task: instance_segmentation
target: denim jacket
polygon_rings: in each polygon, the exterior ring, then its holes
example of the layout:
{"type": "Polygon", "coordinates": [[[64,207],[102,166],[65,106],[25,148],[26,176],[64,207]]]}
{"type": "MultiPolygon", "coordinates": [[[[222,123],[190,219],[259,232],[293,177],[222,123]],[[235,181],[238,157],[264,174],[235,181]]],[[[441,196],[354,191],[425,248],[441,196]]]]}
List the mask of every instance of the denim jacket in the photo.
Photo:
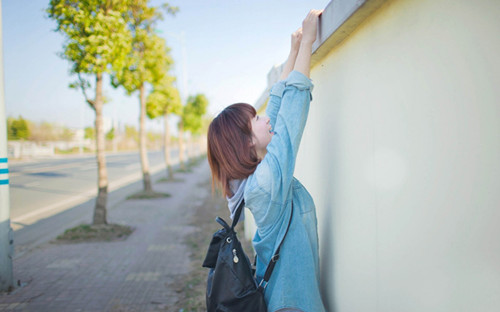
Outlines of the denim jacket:
{"type": "Polygon", "coordinates": [[[265,296],[269,312],[285,308],[293,308],[308,312],[325,312],[319,289],[319,263],[317,225],[316,213],[313,199],[305,188],[293,175],[297,153],[307,118],[313,85],[306,76],[297,71],[292,71],[286,80],[277,82],[272,88],[266,113],[269,117],[275,133],[267,147],[267,153],[252,175],[248,177],[244,191],[245,203],[254,216],[257,228],[253,243],[257,256],[256,280],[261,281],[269,261],[284,235],[290,218],[292,206],[294,211],[289,231],[280,250],[280,256],[266,289],[265,296]]]}

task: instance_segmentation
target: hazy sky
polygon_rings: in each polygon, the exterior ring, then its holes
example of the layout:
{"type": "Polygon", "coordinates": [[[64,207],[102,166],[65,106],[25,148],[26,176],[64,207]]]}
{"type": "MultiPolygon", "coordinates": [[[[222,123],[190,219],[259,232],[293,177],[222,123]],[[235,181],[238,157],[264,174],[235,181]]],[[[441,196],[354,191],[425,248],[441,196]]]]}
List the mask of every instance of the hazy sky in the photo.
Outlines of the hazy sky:
{"type": "MultiPolygon", "coordinates": [[[[209,113],[215,115],[226,106],[235,102],[247,102],[253,105],[266,87],[267,74],[272,67],[285,61],[288,54],[291,33],[301,26],[301,22],[311,8],[324,9],[330,0],[280,0],[213,0],[181,1],[169,1],[180,9],[176,16],[169,16],[157,25],[158,34],[166,39],[175,63],[173,72],[178,79],[178,86],[183,93],[181,33],[184,33],[188,94],[204,93],[210,101],[209,113]]],[[[56,23],[47,18],[44,11],[50,1],[34,0],[2,0],[2,18],[6,116],[21,117],[35,121],[60,122],[72,128],[79,128],[93,125],[95,113],[85,104],[81,91],[69,89],[68,84],[76,79],[69,74],[70,64],[57,55],[62,51],[63,35],[54,31],[56,23]]],[[[138,94],[127,97],[122,89],[114,89],[106,78],[105,94],[111,101],[105,105],[104,115],[119,121],[121,125],[126,124],[137,125],[139,113],[138,94]]],[[[147,120],[148,129],[161,129],[163,122],[147,120]]]]}

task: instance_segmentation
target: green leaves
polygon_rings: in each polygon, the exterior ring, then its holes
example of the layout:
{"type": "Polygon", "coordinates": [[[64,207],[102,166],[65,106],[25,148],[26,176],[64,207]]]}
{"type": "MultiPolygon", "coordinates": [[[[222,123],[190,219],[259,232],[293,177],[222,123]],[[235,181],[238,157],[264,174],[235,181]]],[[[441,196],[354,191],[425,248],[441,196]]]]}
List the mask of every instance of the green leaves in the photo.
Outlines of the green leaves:
{"type": "Polygon", "coordinates": [[[114,127],[110,129],[106,134],[106,140],[111,141],[114,139],[115,135],[115,131],[114,127]]]}
{"type": "Polygon", "coordinates": [[[166,75],[173,61],[168,54],[169,50],[164,39],[155,34],[154,27],[157,21],[164,17],[159,9],[165,9],[169,12],[176,12],[176,8],[165,5],[158,7],[152,7],[148,5],[149,0],[130,0],[128,3],[128,8],[125,14],[127,24],[132,36],[132,40],[123,64],[119,67],[114,68],[114,73],[112,79],[112,83],[114,87],[123,86],[126,91],[129,95],[137,90],[145,83],[156,84],[166,75]],[[173,8],[169,11],[168,8],[173,8]]]}
{"type": "Polygon", "coordinates": [[[182,121],[184,129],[189,131],[194,134],[199,134],[202,128],[202,119],[203,115],[205,115],[208,104],[208,99],[202,94],[196,94],[198,95],[188,97],[187,103],[183,110],[182,121]]]}
{"type": "Polygon", "coordinates": [[[83,73],[94,74],[108,72],[113,68],[120,68],[125,62],[125,58],[131,48],[132,35],[128,29],[124,17],[127,10],[127,0],[89,0],[85,1],[71,0],[51,0],[47,12],[49,17],[57,22],[57,30],[65,35],[66,39],[63,49],[62,57],[73,63],[72,72],[77,73],[83,73]]]}
{"type": "Polygon", "coordinates": [[[27,121],[20,116],[19,116],[18,120],[11,117],[10,116],[7,120],[7,126],[8,140],[28,139],[30,135],[30,129],[29,129],[27,121]]]}
{"type": "MultiPolygon", "coordinates": [[[[196,133],[200,131],[202,123],[201,118],[205,114],[208,101],[204,95],[200,94],[189,98],[185,106],[182,105],[178,89],[174,86],[175,78],[167,75],[173,62],[169,54],[169,49],[164,39],[158,36],[155,27],[156,23],[164,17],[163,13],[174,15],[179,9],[166,3],[158,6],[151,6],[148,0],[50,0],[47,15],[57,23],[56,31],[61,32],[66,38],[61,56],[72,63],[72,72],[78,75],[77,81],[70,84],[70,88],[81,89],[88,104],[93,108],[98,98],[96,88],[96,100],[90,99],[85,92],[92,86],[86,78],[89,74],[101,78],[103,73],[110,73],[113,87],[122,86],[129,95],[148,83],[153,87],[146,101],[146,108],[149,119],[172,113],[179,115],[186,130],[196,133]]],[[[99,92],[99,102],[104,100],[99,92]]]]}
{"type": "Polygon", "coordinates": [[[148,117],[151,119],[171,113],[179,115],[182,110],[182,105],[179,92],[177,88],[173,84],[175,78],[165,75],[162,79],[153,85],[153,90],[148,96],[146,102],[146,109],[148,117]]]}
{"type": "Polygon", "coordinates": [[[115,69],[112,79],[113,87],[123,86],[129,95],[141,87],[145,83],[157,84],[167,73],[169,68],[173,61],[168,54],[169,49],[167,47],[164,39],[152,34],[146,34],[144,30],[138,29],[132,43],[132,48],[127,56],[123,67],[115,69]]]}
{"type": "Polygon", "coordinates": [[[84,130],[84,138],[87,139],[95,140],[95,131],[94,127],[86,127],[84,130]]]}
{"type": "Polygon", "coordinates": [[[158,103],[162,102],[167,103],[169,112],[176,112],[178,108],[178,91],[173,87],[165,84],[172,84],[173,80],[165,79],[173,60],[168,54],[169,50],[164,39],[154,34],[154,25],[163,18],[163,12],[173,15],[178,11],[177,7],[170,6],[166,3],[156,7],[149,5],[149,0],[51,0],[46,11],[49,17],[57,23],[56,31],[61,32],[66,38],[61,56],[72,63],[72,72],[78,75],[77,81],[70,84],[70,88],[81,89],[88,104],[94,109],[95,100],[90,99],[87,95],[87,91],[91,86],[88,80],[84,79],[85,74],[90,75],[111,73],[111,82],[114,87],[123,86],[128,94],[133,93],[146,83],[163,86],[156,91],[152,101],[158,103]],[[159,98],[162,93],[164,98],[159,98]]]}

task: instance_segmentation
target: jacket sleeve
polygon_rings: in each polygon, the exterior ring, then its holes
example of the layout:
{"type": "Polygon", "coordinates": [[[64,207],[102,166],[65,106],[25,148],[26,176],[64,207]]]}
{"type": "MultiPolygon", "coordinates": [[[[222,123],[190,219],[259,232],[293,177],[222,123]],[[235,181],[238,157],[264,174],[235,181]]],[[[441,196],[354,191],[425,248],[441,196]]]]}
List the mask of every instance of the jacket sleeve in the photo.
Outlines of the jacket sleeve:
{"type": "Polygon", "coordinates": [[[281,97],[281,104],[278,111],[274,128],[275,133],[267,147],[267,153],[257,168],[254,174],[257,183],[261,193],[265,193],[271,202],[269,206],[260,205],[260,207],[250,207],[253,211],[257,224],[266,225],[272,225],[281,214],[283,209],[286,205],[293,177],[296,158],[307,118],[313,85],[310,79],[297,71],[292,71],[285,81],[281,94],[277,92],[272,96],[281,97]]]}
{"type": "Polygon", "coordinates": [[[283,92],[285,88],[285,81],[283,80],[279,80],[281,81],[276,82],[271,89],[269,98],[266,110],[266,115],[270,118],[270,122],[274,130],[276,123],[277,116],[281,105],[282,97],[283,92]]]}

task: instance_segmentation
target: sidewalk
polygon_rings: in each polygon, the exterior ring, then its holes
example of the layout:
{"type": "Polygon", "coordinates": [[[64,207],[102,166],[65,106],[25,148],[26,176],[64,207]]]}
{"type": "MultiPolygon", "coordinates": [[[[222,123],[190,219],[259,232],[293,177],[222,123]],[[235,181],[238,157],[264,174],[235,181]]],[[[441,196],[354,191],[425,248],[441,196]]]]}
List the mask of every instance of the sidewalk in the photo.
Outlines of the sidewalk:
{"type": "Polygon", "coordinates": [[[154,190],[171,194],[169,198],[141,200],[126,200],[108,212],[108,222],[129,225],[136,229],[125,241],[72,244],[61,244],[47,243],[22,255],[14,260],[14,277],[16,284],[19,279],[22,285],[10,294],[0,294],[0,311],[166,311],[180,311],[174,307],[180,296],[178,281],[192,269],[189,248],[184,242],[184,238],[195,230],[189,222],[196,208],[211,194],[207,187],[210,175],[207,161],[202,161],[189,173],[176,173],[176,178],[183,180],[179,182],[154,183],[154,190]]]}

